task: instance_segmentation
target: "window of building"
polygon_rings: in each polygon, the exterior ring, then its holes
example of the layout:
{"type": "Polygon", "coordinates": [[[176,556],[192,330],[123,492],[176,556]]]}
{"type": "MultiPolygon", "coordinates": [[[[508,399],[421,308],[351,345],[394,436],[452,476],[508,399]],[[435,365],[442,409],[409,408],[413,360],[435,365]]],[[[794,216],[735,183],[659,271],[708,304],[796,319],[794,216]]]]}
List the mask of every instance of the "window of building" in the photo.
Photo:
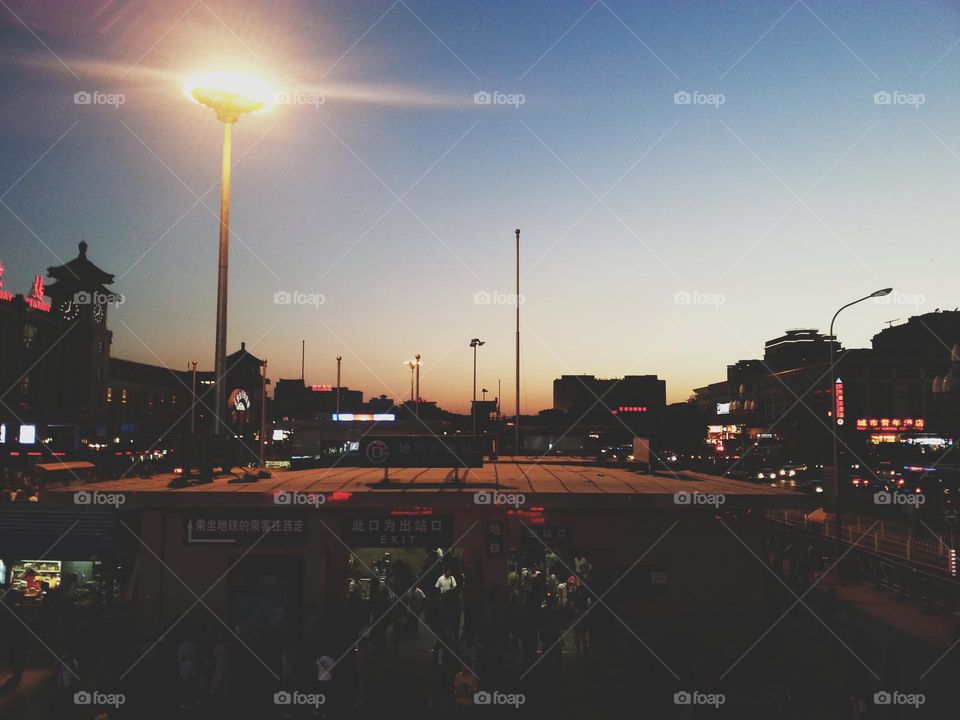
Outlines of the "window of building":
{"type": "Polygon", "coordinates": [[[106,401],[108,404],[112,404],[113,400],[113,388],[109,386],[106,390],[106,401]]]}
{"type": "Polygon", "coordinates": [[[121,391],[121,403],[123,404],[127,404],[128,400],[128,392],[126,388],[122,388],[121,391]]]}

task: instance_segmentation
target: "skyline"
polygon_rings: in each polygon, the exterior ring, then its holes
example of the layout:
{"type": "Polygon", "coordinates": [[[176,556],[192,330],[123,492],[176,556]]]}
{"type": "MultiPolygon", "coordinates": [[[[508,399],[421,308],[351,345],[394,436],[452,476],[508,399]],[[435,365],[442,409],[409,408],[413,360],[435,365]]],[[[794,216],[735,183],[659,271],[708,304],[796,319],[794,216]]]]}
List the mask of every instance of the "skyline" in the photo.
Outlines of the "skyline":
{"type": "Polygon", "coordinates": [[[667,381],[668,401],[683,401],[694,388],[719,379],[724,365],[761,354],[763,342],[794,326],[825,329],[836,307],[880,287],[894,286],[901,304],[864,305],[841,319],[836,334],[846,347],[863,347],[889,320],[958,305],[948,262],[958,228],[948,201],[960,178],[955,108],[959,9],[941,2],[914,9],[895,34],[890,22],[906,12],[895,4],[733,3],[724,7],[569,3],[545,8],[404,2],[322,6],[282,3],[268,15],[254,4],[145,3],[136,18],[107,4],[82,3],[64,12],[53,3],[12,3],[1,31],[12,62],[0,71],[11,96],[0,114],[6,149],[0,169],[0,252],[6,288],[23,293],[36,273],[71,259],[84,238],[92,260],[116,277],[127,303],[111,312],[115,356],[182,369],[191,359],[212,367],[216,253],[219,130],[215,120],[180,96],[183,73],[215,65],[227,45],[286,92],[325,97],[315,105],[280,105],[267,114],[243,118],[236,126],[229,346],[269,358],[271,377],[299,377],[301,336],[307,337],[307,382],[327,383],[344,355],[344,385],[401,399],[409,377],[401,361],[422,354],[422,396],[456,412],[467,409],[471,388],[471,336],[483,338],[477,384],[491,389],[503,378],[506,407],[512,407],[513,306],[475,300],[513,292],[513,228],[522,228],[524,414],[552,406],[552,378],[567,374],[656,374],[667,381]],[[122,93],[122,106],[73,104],[77,92],[122,93]],[[519,107],[473,104],[476,92],[523,94],[519,107]],[[319,307],[274,304],[282,292],[324,295],[319,307]],[[721,106],[674,103],[682,91],[724,96],[721,106]],[[199,29],[216,16],[220,37],[202,39],[209,50],[197,57],[199,29]],[[883,104],[883,91],[915,97],[916,105],[883,104]],[[719,305],[676,302],[677,293],[719,299],[719,305]],[[94,55],[78,50],[92,37],[108,42],[94,55]]]}

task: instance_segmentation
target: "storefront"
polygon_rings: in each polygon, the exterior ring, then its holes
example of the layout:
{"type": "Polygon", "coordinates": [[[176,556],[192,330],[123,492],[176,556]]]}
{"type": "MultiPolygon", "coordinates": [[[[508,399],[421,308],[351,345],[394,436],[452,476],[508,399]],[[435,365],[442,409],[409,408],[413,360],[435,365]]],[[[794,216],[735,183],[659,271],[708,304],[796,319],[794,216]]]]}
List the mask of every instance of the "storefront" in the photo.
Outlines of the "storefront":
{"type": "Polygon", "coordinates": [[[0,507],[0,587],[13,593],[18,603],[26,609],[64,608],[83,609],[124,599],[129,596],[131,574],[133,568],[132,557],[117,552],[115,540],[116,516],[111,512],[95,511],[60,510],[34,504],[0,507]]]}

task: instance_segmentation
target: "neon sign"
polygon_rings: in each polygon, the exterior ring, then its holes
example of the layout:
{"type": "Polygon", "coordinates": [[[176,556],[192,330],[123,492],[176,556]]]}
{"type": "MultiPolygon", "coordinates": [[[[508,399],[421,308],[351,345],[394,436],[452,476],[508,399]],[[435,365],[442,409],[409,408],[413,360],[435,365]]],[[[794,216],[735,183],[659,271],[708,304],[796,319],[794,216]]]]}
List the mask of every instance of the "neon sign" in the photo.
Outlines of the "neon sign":
{"type": "Polygon", "coordinates": [[[925,420],[922,418],[858,418],[856,421],[856,429],[860,431],[876,430],[879,431],[901,431],[916,430],[921,431],[925,429],[925,420]]]}
{"type": "Polygon", "coordinates": [[[13,300],[13,293],[3,290],[3,281],[4,267],[1,261],[0,264],[0,301],[4,301],[8,302],[13,300]]]}
{"type": "Polygon", "coordinates": [[[25,298],[25,303],[32,309],[44,312],[51,312],[51,304],[44,301],[45,293],[45,287],[42,275],[37,274],[34,280],[30,296],[25,298]]]}
{"type": "Polygon", "coordinates": [[[332,385],[312,385],[310,389],[314,392],[332,392],[334,388],[332,385]]]}
{"type": "Polygon", "coordinates": [[[647,406],[619,406],[618,410],[612,410],[612,414],[625,413],[638,413],[647,412],[647,406]]]}
{"type": "Polygon", "coordinates": [[[844,397],[843,384],[842,380],[838,377],[835,382],[834,387],[834,414],[837,425],[843,425],[845,416],[844,407],[844,397]]]}

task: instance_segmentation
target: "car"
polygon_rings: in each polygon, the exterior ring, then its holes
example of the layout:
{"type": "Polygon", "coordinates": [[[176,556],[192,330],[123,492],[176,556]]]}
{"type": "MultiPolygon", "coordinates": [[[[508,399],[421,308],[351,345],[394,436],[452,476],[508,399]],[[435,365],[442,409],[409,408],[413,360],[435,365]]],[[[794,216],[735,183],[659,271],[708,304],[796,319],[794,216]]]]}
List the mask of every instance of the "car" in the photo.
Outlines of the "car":
{"type": "Polygon", "coordinates": [[[899,468],[891,462],[887,461],[883,461],[877,464],[875,472],[877,477],[883,480],[893,480],[902,475],[899,468]]]}
{"type": "Polygon", "coordinates": [[[757,480],[775,480],[779,477],[777,471],[773,469],[768,467],[764,467],[759,469],[754,476],[757,480]]]}
{"type": "Polygon", "coordinates": [[[799,476],[806,472],[808,468],[806,464],[792,463],[788,463],[783,465],[778,472],[779,477],[784,478],[794,478],[799,476]]]}
{"type": "Polygon", "coordinates": [[[824,493],[824,488],[821,480],[813,479],[804,479],[797,483],[797,490],[810,493],[819,494],[824,493]]]}

